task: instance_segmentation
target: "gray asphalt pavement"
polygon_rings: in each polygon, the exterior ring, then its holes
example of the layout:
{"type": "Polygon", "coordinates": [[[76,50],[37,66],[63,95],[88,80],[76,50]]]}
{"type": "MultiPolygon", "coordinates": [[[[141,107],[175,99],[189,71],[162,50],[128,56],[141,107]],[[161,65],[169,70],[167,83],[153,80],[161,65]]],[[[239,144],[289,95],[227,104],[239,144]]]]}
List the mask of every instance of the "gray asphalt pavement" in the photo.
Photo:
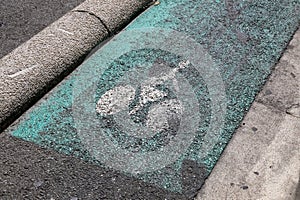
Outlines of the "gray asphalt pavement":
{"type": "Polygon", "coordinates": [[[37,145],[16,138],[5,134],[0,134],[0,164],[1,168],[0,173],[0,199],[30,199],[55,200],[64,199],[68,200],[91,199],[149,199],[147,200],[168,199],[185,200],[189,198],[173,193],[169,192],[149,184],[102,167],[85,162],[72,156],[67,156],[51,150],[42,148],[37,145]]]}
{"type": "Polygon", "coordinates": [[[1,0],[0,3],[0,59],[18,46],[29,39],[36,34],[53,22],[84,1],[85,0],[1,0]]]}

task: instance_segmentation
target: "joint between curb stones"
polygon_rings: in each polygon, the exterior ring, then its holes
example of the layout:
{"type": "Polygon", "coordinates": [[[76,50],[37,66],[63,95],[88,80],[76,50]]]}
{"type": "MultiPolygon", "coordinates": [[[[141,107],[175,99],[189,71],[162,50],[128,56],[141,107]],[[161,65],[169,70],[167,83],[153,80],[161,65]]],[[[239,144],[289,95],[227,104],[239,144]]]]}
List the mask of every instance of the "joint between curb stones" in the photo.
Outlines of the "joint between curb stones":
{"type": "Polygon", "coordinates": [[[112,33],[106,24],[100,17],[93,13],[85,10],[80,10],[80,9],[78,10],[72,10],[72,12],[86,13],[96,18],[97,18],[107,31],[108,32],[108,36],[111,36],[112,34],[112,33]]]}

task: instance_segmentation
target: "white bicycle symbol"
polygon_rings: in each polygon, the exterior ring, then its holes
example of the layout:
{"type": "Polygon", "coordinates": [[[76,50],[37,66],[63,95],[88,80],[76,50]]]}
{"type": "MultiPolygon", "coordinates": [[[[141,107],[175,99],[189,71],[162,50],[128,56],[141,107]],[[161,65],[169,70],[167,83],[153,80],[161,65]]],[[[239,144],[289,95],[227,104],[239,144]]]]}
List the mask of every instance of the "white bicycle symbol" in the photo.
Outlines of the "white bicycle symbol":
{"type": "MultiPolygon", "coordinates": [[[[143,107],[150,103],[157,102],[168,96],[168,93],[157,88],[160,85],[162,85],[168,81],[172,81],[172,85],[176,93],[179,91],[179,85],[178,81],[176,77],[176,73],[181,69],[185,68],[191,63],[187,60],[179,63],[178,67],[174,68],[170,68],[167,66],[159,66],[169,68],[167,74],[160,74],[157,76],[151,77],[147,80],[144,81],[141,85],[141,89],[136,106],[131,110],[129,111],[128,115],[134,115],[138,113],[143,107]]],[[[148,114],[145,126],[152,130],[152,133],[158,132],[172,128],[169,123],[171,119],[178,118],[179,121],[183,111],[183,109],[181,101],[177,99],[169,99],[161,101],[159,104],[152,106],[148,114]]],[[[103,94],[97,103],[96,107],[96,111],[100,114],[105,115],[113,115],[127,109],[129,106],[130,102],[132,102],[137,94],[136,89],[130,85],[123,86],[117,86],[103,94]]],[[[133,134],[134,136],[139,137],[145,138],[147,134],[133,134]]],[[[128,116],[122,116],[127,118],[128,116]]]]}
{"type": "MultiPolygon", "coordinates": [[[[187,151],[194,140],[203,116],[208,113],[200,113],[198,100],[193,87],[181,73],[177,73],[180,69],[185,67],[190,63],[193,71],[201,76],[207,87],[211,110],[209,114],[210,120],[206,133],[200,141],[201,149],[198,153],[199,159],[205,158],[217,143],[223,127],[226,110],[226,95],[223,81],[218,69],[210,56],[201,45],[184,33],[175,31],[156,28],[146,28],[142,29],[126,30],[117,36],[90,58],[90,62],[78,71],[73,90],[73,116],[78,134],[84,146],[95,158],[106,166],[134,175],[158,170],[178,160],[187,151]],[[123,83],[105,92],[97,100],[95,93],[99,79],[108,68],[111,62],[132,51],[138,51],[145,49],[161,50],[178,56],[186,60],[163,75],[143,78],[136,82],[140,84],[140,94],[134,107],[130,110],[128,106],[137,95],[137,90],[130,83],[125,74],[121,79],[125,76],[123,83]],[[128,135],[140,138],[152,137],[156,132],[170,127],[169,120],[176,116],[180,118],[180,124],[174,137],[167,144],[152,151],[142,152],[132,152],[113,142],[107,133],[113,131],[108,127],[104,128],[99,121],[98,115],[112,115],[117,125],[122,125],[122,131],[128,135]],[[136,114],[152,101],[158,104],[151,105],[146,118],[145,126],[134,122],[128,116],[136,114]],[[157,89],[157,83],[163,84],[170,81],[176,98],[171,99],[165,98],[166,92],[157,89]]],[[[133,77],[138,79],[141,77],[133,77]]]]}

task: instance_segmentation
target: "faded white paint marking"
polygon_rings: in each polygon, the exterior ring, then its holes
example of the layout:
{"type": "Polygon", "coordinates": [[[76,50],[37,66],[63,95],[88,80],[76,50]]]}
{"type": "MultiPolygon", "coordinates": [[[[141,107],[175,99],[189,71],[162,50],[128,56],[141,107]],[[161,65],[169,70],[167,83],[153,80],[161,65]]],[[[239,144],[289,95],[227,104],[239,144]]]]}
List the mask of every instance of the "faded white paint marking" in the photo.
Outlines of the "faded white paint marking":
{"type": "Polygon", "coordinates": [[[107,114],[111,115],[121,111],[126,108],[129,104],[134,98],[135,94],[135,89],[129,85],[125,86],[119,86],[112,89],[103,94],[102,96],[97,103],[96,110],[98,113],[103,114],[107,114]]]}
{"type": "Polygon", "coordinates": [[[71,32],[67,31],[63,29],[58,28],[56,29],[62,32],[66,33],[70,35],[75,35],[71,32]]]}
{"type": "Polygon", "coordinates": [[[154,133],[158,132],[172,128],[170,122],[174,121],[176,118],[179,119],[181,118],[183,111],[183,107],[181,102],[177,100],[171,99],[173,100],[168,100],[160,103],[153,106],[152,107],[147,117],[146,126],[150,128],[154,133]]]}
{"type": "Polygon", "coordinates": [[[30,67],[15,73],[10,75],[7,75],[8,77],[13,78],[17,77],[17,76],[25,74],[29,72],[34,68],[38,66],[37,65],[33,65],[35,66],[30,67]]]}

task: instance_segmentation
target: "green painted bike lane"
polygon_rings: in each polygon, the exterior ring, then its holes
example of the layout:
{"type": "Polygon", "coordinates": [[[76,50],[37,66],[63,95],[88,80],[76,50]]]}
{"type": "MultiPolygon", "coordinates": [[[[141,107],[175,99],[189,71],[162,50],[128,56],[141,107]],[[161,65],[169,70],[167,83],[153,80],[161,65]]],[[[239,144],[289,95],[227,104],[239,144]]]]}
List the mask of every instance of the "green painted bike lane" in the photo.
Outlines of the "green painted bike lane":
{"type": "MultiPolygon", "coordinates": [[[[273,67],[298,26],[300,18],[300,0],[278,1],[244,1],[218,0],[202,1],[182,0],[170,1],[166,0],[150,8],[133,22],[123,31],[98,51],[36,105],[20,118],[9,130],[12,135],[48,148],[54,149],[62,153],[81,158],[101,167],[113,170],[176,194],[190,197],[195,195],[214,166],[232,135],[240,123],[255,97],[271,72],[273,67]]],[[[115,187],[127,183],[115,183],[115,187]]]]}

